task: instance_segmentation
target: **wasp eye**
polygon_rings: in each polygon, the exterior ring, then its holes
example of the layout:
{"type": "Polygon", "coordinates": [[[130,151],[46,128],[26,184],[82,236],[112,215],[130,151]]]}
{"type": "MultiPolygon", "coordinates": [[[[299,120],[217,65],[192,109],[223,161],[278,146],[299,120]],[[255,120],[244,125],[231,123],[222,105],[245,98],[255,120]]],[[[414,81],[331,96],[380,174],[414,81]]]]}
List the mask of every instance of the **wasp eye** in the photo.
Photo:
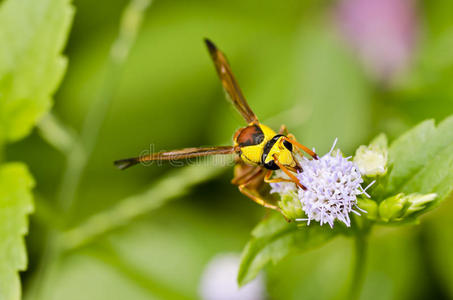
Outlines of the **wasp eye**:
{"type": "Polygon", "coordinates": [[[293,145],[289,142],[285,140],[284,139],[283,144],[289,151],[292,151],[293,147],[293,145]]]}

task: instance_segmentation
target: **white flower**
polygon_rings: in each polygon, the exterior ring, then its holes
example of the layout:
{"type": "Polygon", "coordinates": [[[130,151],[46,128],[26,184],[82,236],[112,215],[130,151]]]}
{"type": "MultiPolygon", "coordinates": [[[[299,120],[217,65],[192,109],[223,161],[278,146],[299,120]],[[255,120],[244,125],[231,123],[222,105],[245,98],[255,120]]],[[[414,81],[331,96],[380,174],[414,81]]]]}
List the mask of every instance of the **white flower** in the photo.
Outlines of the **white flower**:
{"type": "Polygon", "coordinates": [[[312,160],[304,159],[302,165],[303,171],[296,175],[299,180],[308,190],[299,189],[298,194],[303,209],[307,216],[307,219],[296,219],[299,221],[307,221],[308,225],[313,220],[320,222],[320,225],[328,223],[332,228],[336,219],[344,223],[349,227],[350,223],[349,213],[352,212],[361,215],[354,208],[360,209],[357,205],[357,195],[363,194],[367,195],[365,191],[361,186],[363,180],[360,172],[356,164],[351,161],[349,161],[350,157],[344,158],[338,151],[336,155],[331,155],[337,140],[335,140],[333,147],[328,153],[317,160],[312,160]]]}
{"type": "Polygon", "coordinates": [[[265,285],[263,277],[259,276],[243,287],[239,288],[236,279],[237,273],[239,268],[240,256],[234,253],[218,254],[209,262],[204,271],[201,279],[200,288],[200,295],[203,300],[259,300],[266,299],[265,285]]]}
{"type": "Polygon", "coordinates": [[[302,172],[295,174],[301,184],[308,188],[305,190],[298,188],[292,182],[288,187],[281,184],[271,184],[272,191],[281,193],[281,195],[286,195],[291,193],[290,188],[292,185],[293,191],[297,191],[297,196],[301,204],[306,217],[296,219],[296,221],[307,221],[308,226],[312,220],[319,222],[321,226],[326,223],[333,227],[336,220],[343,222],[346,226],[350,227],[350,213],[361,214],[356,210],[364,211],[357,206],[357,196],[363,194],[369,197],[366,190],[371,184],[367,188],[363,189],[361,185],[363,182],[362,176],[357,165],[348,158],[344,158],[338,151],[334,156],[332,152],[335,146],[337,140],[335,140],[333,147],[328,153],[317,160],[304,158],[301,160],[302,172]]]}

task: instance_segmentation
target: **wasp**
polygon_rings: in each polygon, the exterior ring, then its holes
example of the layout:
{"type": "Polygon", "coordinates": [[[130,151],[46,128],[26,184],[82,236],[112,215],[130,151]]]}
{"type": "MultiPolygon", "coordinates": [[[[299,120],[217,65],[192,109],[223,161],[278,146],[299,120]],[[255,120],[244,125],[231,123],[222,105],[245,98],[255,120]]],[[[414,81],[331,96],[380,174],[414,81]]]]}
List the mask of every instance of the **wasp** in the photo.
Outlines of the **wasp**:
{"type": "Polygon", "coordinates": [[[303,151],[315,159],[319,159],[316,153],[298,142],[292,134],[288,134],[286,127],[282,125],[278,133],[260,122],[248,104],[233,74],[226,57],[209,39],[205,39],[205,43],[227,96],[248,124],[236,131],[233,138],[233,146],[224,146],[191,148],[169,151],[164,151],[143,156],[119,160],[113,163],[120,169],[124,169],[142,162],[179,160],[205,156],[216,155],[236,154],[233,183],[238,186],[239,191],[257,203],[265,207],[279,211],[277,203],[270,193],[270,185],[265,183],[278,182],[293,182],[301,188],[306,189],[299,181],[294,173],[303,171],[295,155],[296,150],[300,155],[303,151]],[[286,174],[287,178],[272,178],[273,171],[280,170],[286,174]]]}

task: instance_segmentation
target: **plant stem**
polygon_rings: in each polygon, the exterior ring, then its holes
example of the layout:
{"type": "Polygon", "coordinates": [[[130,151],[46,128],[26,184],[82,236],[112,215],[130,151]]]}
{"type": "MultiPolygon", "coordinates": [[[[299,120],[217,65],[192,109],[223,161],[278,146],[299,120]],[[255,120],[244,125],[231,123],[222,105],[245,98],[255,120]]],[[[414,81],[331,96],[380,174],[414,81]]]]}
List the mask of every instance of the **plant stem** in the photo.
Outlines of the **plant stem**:
{"type": "MultiPolygon", "coordinates": [[[[225,167],[220,167],[212,168],[203,164],[195,164],[197,165],[188,166],[180,170],[169,173],[169,175],[159,180],[148,188],[144,193],[134,195],[126,198],[111,208],[94,215],[89,218],[78,226],[66,231],[61,234],[62,244],[66,251],[73,250],[86,244],[100,236],[112,230],[129,223],[132,220],[161,206],[168,201],[179,197],[185,194],[192,186],[205,181],[209,178],[224,171],[225,167]]],[[[210,158],[206,162],[216,163],[215,158],[210,158]]],[[[225,162],[228,164],[229,160],[225,162]]]]}
{"type": "Polygon", "coordinates": [[[68,159],[68,164],[63,179],[58,198],[58,201],[64,211],[70,209],[76,196],[76,192],[78,187],[87,162],[93,151],[101,128],[104,120],[113,98],[114,93],[123,72],[124,65],[129,55],[130,50],[135,41],[143,19],[145,11],[150,4],[152,0],[131,0],[123,12],[118,36],[111,48],[103,85],[102,86],[99,95],[88,112],[83,125],[81,136],[82,147],[74,147],[70,153],[68,159]]]}
{"type": "Polygon", "coordinates": [[[351,220],[352,224],[351,226],[354,231],[354,250],[352,258],[351,275],[349,285],[348,295],[347,299],[351,300],[355,300],[359,299],[362,291],[363,284],[365,281],[365,276],[366,264],[368,245],[368,236],[370,232],[372,227],[372,223],[362,218],[354,216],[351,220]]]}
{"type": "Polygon", "coordinates": [[[352,270],[351,268],[352,275],[350,280],[349,287],[348,295],[347,299],[352,300],[359,299],[361,293],[365,278],[366,263],[367,249],[367,240],[369,229],[361,228],[358,227],[359,224],[355,223],[356,231],[354,237],[354,252],[352,260],[352,270]]]}

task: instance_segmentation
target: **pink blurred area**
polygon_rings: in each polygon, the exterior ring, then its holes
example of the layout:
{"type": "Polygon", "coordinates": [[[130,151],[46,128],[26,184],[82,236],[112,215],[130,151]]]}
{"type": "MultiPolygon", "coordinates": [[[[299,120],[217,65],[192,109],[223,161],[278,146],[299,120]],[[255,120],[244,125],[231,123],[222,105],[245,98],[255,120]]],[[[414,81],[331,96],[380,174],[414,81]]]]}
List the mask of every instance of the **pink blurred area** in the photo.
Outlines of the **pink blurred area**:
{"type": "Polygon", "coordinates": [[[382,81],[390,81],[408,66],[416,45],[418,28],[418,23],[417,10],[415,0],[341,0],[335,10],[335,14],[341,34],[345,37],[348,42],[357,52],[368,73],[377,80],[382,81]]]}

